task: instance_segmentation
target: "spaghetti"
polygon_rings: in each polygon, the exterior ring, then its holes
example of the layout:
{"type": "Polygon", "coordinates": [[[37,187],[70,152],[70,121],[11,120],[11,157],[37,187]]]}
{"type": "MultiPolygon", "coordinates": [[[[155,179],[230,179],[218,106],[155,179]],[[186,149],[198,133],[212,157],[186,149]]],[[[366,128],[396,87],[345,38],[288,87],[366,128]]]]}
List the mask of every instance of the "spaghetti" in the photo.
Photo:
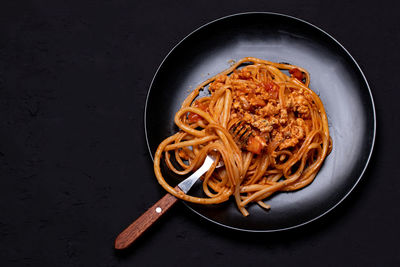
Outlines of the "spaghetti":
{"type": "Polygon", "coordinates": [[[216,204],[226,201],[233,196],[240,211],[244,216],[248,216],[247,205],[254,202],[267,210],[271,207],[262,201],[278,191],[292,191],[305,187],[313,181],[323,162],[332,149],[332,144],[329,134],[327,117],[321,99],[309,88],[310,76],[305,69],[285,63],[276,63],[254,58],[248,57],[240,60],[226,70],[200,84],[184,101],[174,120],[180,131],[164,140],[157,148],[154,159],[154,170],[158,181],[164,189],[173,195],[186,201],[202,204],[216,204]],[[203,177],[203,191],[207,197],[197,197],[188,195],[168,184],[163,177],[160,166],[162,156],[168,168],[179,175],[185,175],[198,169],[210,153],[217,159],[203,177]],[[211,95],[199,98],[199,91],[207,88],[211,95]],[[221,160],[224,166],[220,168],[215,168],[221,160]]]}

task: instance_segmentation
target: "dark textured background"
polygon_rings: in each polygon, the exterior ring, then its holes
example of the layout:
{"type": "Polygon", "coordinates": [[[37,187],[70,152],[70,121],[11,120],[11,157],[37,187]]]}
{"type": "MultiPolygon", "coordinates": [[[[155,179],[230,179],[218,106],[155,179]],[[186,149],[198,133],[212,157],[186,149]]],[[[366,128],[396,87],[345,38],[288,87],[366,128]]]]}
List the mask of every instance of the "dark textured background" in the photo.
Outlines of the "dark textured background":
{"type": "Polygon", "coordinates": [[[400,149],[399,126],[399,99],[400,25],[396,1],[378,1],[370,4],[364,1],[246,1],[235,2],[229,1],[104,1],[1,1],[0,6],[0,266],[205,266],[210,263],[214,266],[264,265],[269,266],[400,266],[399,226],[400,174],[396,150],[400,149]],[[173,46],[194,29],[218,17],[245,11],[273,11],[295,16],[315,24],[331,34],[348,49],[361,66],[370,84],[376,105],[378,128],[375,150],[365,176],[348,198],[329,214],[306,226],[281,233],[255,234],[236,232],[216,226],[191,213],[185,206],[179,204],[161,221],[127,251],[117,253],[113,249],[113,240],[120,231],[162,196],[163,192],[153,175],[152,164],[145,142],[143,116],[146,93],[152,77],[163,58],[173,46]]]}

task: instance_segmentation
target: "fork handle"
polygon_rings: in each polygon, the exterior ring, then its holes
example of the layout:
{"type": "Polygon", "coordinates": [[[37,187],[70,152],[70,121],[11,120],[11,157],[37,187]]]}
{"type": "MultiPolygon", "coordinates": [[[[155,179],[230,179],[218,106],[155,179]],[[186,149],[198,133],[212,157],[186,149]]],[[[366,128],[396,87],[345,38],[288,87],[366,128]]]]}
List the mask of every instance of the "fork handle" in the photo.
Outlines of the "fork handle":
{"type": "Polygon", "coordinates": [[[163,197],[137,219],[122,232],[118,236],[115,241],[115,249],[123,249],[128,247],[159,219],[163,215],[179,200],[171,194],[168,193],[163,197]]]}

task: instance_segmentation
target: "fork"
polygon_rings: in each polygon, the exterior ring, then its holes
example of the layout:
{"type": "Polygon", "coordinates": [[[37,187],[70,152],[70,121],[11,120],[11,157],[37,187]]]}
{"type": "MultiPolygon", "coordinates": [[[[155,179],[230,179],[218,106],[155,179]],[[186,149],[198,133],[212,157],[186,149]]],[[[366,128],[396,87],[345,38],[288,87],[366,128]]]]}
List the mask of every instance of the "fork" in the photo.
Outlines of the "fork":
{"type": "MultiPolygon", "coordinates": [[[[115,249],[123,249],[128,247],[159,219],[179,200],[176,197],[168,193],[163,197],[144,213],[123,231],[118,235],[115,241],[115,249]]],[[[181,190],[186,194],[204,173],[208,171],[216,159],[211,155],[207,155],[203,164],[199,169],[186,179],[184,180],[175,187],[176,190],[181,190]]],[[[254,133],[248,124],[241,120],[238,120],[229,130],[236,143],[241,146],[245,146],[249,138],[254,133]]],[[[215,167],[218,168],[224,165],[222,161],[215,167]]]]}
{"type": "Polygon", "coordinates": [[[234,140],[240,147],[244,147],[247,143],[249,138],[253,135],[253,131],[251,127],[251,126],[242,120],[240,120],[233,124],[232,126],[229,130],[229,131],[234,138],[234,140]]]}
{"type": "MultiPolygon", "coordinates": [[[[168,193],[158,201],[123,231],[118,235],[115,241],[115,249],[123,249],[128,247],[148,229],[152,225],[174,205],[179,200],[176,197],[168,193]]],[[[207,155],[203,164],[199,169],[186,179],[184,180],[175,187],[176,190],[181,190],[186,194],[200,177],[210,169],[215,160],[214,156],[207,155]]],[[[218,168],[224,165],[222,161],[215,167],[218,168]]]]}

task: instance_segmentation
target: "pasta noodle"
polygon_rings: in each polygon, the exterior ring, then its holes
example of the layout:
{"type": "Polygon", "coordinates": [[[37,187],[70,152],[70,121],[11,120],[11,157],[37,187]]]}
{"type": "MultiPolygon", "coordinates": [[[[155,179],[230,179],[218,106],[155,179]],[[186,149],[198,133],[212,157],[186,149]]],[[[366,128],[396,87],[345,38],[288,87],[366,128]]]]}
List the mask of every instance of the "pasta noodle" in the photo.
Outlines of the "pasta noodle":
{"type": "Polygon", "coordinates": [[[332,148],[326,113],[320,98],[309,88],[310,76],[305,69],[286,63],[277,63],[255,58],[248,57],[240,60],[226,70],[202,83],[190,93],[175,116],[174,120],[180,131],[164,140],[157,148],[154,159],[154,170],[158,181],[164,189],[173,195],[186,201],[202,204],[215,204],[224,202],[233,196],[240,211],[246,217],[249,213],[245,207],[254,202],[267,210],[271,207],[262,201],[279,191],[293,191],[304,187],[312,182],[332,148]],[[161,173],[160,161],[163,157],[167,167],[176,174],[185,175],[198,169],[208,154],[215,156],[215,162],[202,178],[205,197],[191,196],[168,184],[161,173]],[[208,90],[211,96],[199,97],[200,90],[208,90]],[[217,168],[219,161],[223,162],[223,167],[217,168]]]}

